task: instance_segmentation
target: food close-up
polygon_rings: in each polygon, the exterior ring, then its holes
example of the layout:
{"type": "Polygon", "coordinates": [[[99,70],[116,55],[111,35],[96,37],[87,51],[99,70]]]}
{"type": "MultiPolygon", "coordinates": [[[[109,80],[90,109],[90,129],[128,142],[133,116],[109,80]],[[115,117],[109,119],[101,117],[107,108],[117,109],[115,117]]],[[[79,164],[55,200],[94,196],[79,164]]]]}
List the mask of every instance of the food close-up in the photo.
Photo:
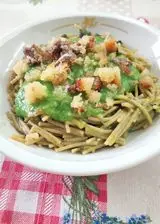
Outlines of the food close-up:
{"type": "Polygon", "coordinates": [[[137,49],[132,49],[122,40],[118,40],[111,34],[107,32],[103,34],[93,33],[85,29],[80,29],[78,35],[68,34],[62,34],[61,36],[55,37],[47,43],[39,45],[35,43],[29,46],[24,46],[23,58],[15,63],[10,72],[8,86],[8,99],[12,108],[7,114],[11,123],[19,133],[11,136],[12,139],[28,145],[44,146],[59,152],[68,150],[74,153],[80,153],[85,154],[97,151],[103,148],[107,150],[112,146],[117,147],[127,144],[127,136],[132,134],[132,132],[147,128],[151,125],[153,120],[160,111],[160,84],[158,78],[152,71],[152,66],[148,60],[140,56],[137,49]]]}

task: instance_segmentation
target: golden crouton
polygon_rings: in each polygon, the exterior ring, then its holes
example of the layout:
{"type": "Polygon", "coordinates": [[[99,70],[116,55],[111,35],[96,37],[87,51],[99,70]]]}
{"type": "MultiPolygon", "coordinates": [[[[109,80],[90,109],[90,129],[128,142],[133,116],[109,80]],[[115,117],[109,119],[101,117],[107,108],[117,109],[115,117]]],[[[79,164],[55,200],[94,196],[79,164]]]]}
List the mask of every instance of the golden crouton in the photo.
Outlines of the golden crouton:
{"type": "Polygon", "coordinates": [[[27,103],[32,104],[37,102],[43,99],[47,96],[47,88],[39,82],[35,81],[33,82],[28,84],[25,88],[25,101],[26,99],[27,103]]]}
{"type": "Polygon", "coordinates": [[[71,105],[72,108],[77,108],[77,109],[82,107],[83,105],[83,101],[81,96],[82,94],[81,93],[78,95],[73,97],[73,99],[71,105]]]}
{"type": "Polygon", "coordinates": [[[87,46],[89,44],[90,40],[91,37],[87,35],[85,35],[77,42],[79,43],[83,45],[83,46],[87,46]]]}
{"type": "Polygon", "coordinates": [[[99,60],[100,67],[101,65],[102,67],[107,64],[107,55],[106,57],[107,53],[106,50],[105,43],[103,43],[95,45],[94,49],[95,53],[95,58],[99,60]]]}
{"type": "Polygon", "coordinates": [[[52,85],[59,85],[65,82],[67,78],[68,74],[69,68],[67,64],[67,63],[60,64],[57,66],[56,67],[54,63],[53,63],[49,65],[48,65],[46,69],[46,70],[43,71],[41,75],[41,80],[46,81],[50,81],[54,84],[52,85]]]}
{"type": "Polygon", "coordinates": [[[83,92],[89,93],[91,91],[94,81],[94,77],[85,77],[83,78],[82,78],[78,80],[77,79],[76,86],[77,84],[77,89],[79,89],[81,91],[85,91],[83,92]]]}
{"type": "Polygon", "coordinates": [[[99,102],[101,97],[101,93],[97,91],[92,90],[88,96],[89,97],[89,101],[92,103],[98,103],[99,102]]]}
{"type": "Polygon", "coordinates": [[[101,68],[97,68],[94,74],[95,76],[99,76],[101,80],[104,85],[113,84],[117,85],[118,86],[122,85],[121,84],[121,80],[120,71],[119,67],[113,67],[113,68],[111,67],[107,68],[109,67],[105,67],[101,68]]]}
{"type": "Polygon", "coordinates": [[[26,71],[27,73],[27,71],[29,67],[27,63],[23,60],[20,60],[14,65],[13,70],[17,75],[21,77],[26,71]]]}

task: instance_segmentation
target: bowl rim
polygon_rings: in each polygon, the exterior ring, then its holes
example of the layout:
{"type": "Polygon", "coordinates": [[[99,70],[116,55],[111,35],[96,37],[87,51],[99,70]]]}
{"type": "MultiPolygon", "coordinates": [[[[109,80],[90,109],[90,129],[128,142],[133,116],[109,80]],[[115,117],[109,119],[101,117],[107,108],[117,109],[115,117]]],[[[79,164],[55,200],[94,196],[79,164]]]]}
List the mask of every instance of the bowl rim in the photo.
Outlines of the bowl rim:
{"type": "MultiPolygon", "coordinates": [[[[137,165],[159,154],[160,150],[157,146],[152,148],[152,151],[145,151],[141,154],[139,154],[139,150],[135,150],[127,154],[122,154],[117,157],[109,158],[103,160],[85,161],[70,161],[54,160],[50,160],[39,155],[36,155],[28,151],[22,149],[18,147],[11,143],[11,141],[7,140],[0,136],[0,141],[2,146],[0,149],[1,152],[10,158],[22,164],[44,171],[52,173],[56,173],[65,175],[82,176],[87,175],[85,176],[104,174],[118,171],[126,169],[137,165]],[[15,148],[16,152],[17,153],[13,153],[15,148]],[[73,168],[76,167],[76,169],[73,168]]],[[[18,26],[13,30],[0,38],[0,47],[4,45],[8,41],[19,34],[27,29],[43,23],[59,19],[64,19],[76,17],[102,17],[120,20],[128,22],[131,24],[134,24],[142,28],[147,30],[157,36],[160,36],[160,31],[157,29],[149,25],[135,19],[126,17],[120,15],[109,13],[89,13],[83,12],[85,13],[77,13],[54,16],[44,18],[18,26]]],[[[160,137],[160,133],[157,133],[158,136],[154,136],[155,138],[160,137]]]]}

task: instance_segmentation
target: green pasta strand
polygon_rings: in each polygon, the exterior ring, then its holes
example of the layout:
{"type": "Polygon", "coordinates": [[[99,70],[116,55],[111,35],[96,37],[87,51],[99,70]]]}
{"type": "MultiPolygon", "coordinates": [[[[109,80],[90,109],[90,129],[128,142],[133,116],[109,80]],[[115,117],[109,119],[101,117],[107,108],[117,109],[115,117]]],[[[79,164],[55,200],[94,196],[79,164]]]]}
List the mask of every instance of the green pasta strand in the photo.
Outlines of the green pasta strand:
{"type": "Polygon", "coordinates": [[[124,96],[118,96],[117,98],[128,102],[134,105],[139,108],[146,118],[149,124],[152,124],[152,119],[150,115],[144,106],[143,106],[137,101],[133,99],[128,98],[130,97],[124,96]]]}
{"type": "Polygon", "coordinates": [[[116,141],[116,140],[124,134],[126,129],[125,128],[127,125],[130,119],[130,116],[132,112],[128,112],[124,118],[123,119],[112,132],[107,139],[104,144],[110,146],[112,146],[116,141]]]}

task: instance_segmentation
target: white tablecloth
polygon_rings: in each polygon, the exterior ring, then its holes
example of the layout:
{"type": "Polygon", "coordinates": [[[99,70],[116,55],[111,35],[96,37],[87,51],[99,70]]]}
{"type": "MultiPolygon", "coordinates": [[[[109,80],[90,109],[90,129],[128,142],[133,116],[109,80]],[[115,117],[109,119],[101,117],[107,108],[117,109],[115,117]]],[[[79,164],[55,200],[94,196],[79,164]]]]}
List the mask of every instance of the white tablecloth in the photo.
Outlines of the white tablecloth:
{"type": "MultiPolygon", "coordinates": [[[[81,11],[96,11],[109,12],[109,11],[121,13],[128,16],[132,15],[136,17],[143,16],[148,17],[150,21],[156,25],[160,24],[160,13],[159,15],[160,4],[159,0],[110,0],[94,0],[90,1],[84,0],[69,0],[69,8],[68,5],[68,0],[49,0],[45,5],[44,3],[42,12],[42,5],[35,7],[25,3],[25,0],[0,0],[0,36],[2,36],[16,27],[25,23],[36,19],[40,17],[59,14],[63,14],[65,8],[65,14],[76,10],[81,11]]],[[[134,168],[121,172],[108,175],[108,212],[110,215],[127,216],[135,213],[139,214],[147,212],[153,220],[153,224],[160,224],[160,156],[157,157],[149,161],[134,168]]],[[[0,169],[3,160],[3,156],[0,156],[0,169]]]]}

